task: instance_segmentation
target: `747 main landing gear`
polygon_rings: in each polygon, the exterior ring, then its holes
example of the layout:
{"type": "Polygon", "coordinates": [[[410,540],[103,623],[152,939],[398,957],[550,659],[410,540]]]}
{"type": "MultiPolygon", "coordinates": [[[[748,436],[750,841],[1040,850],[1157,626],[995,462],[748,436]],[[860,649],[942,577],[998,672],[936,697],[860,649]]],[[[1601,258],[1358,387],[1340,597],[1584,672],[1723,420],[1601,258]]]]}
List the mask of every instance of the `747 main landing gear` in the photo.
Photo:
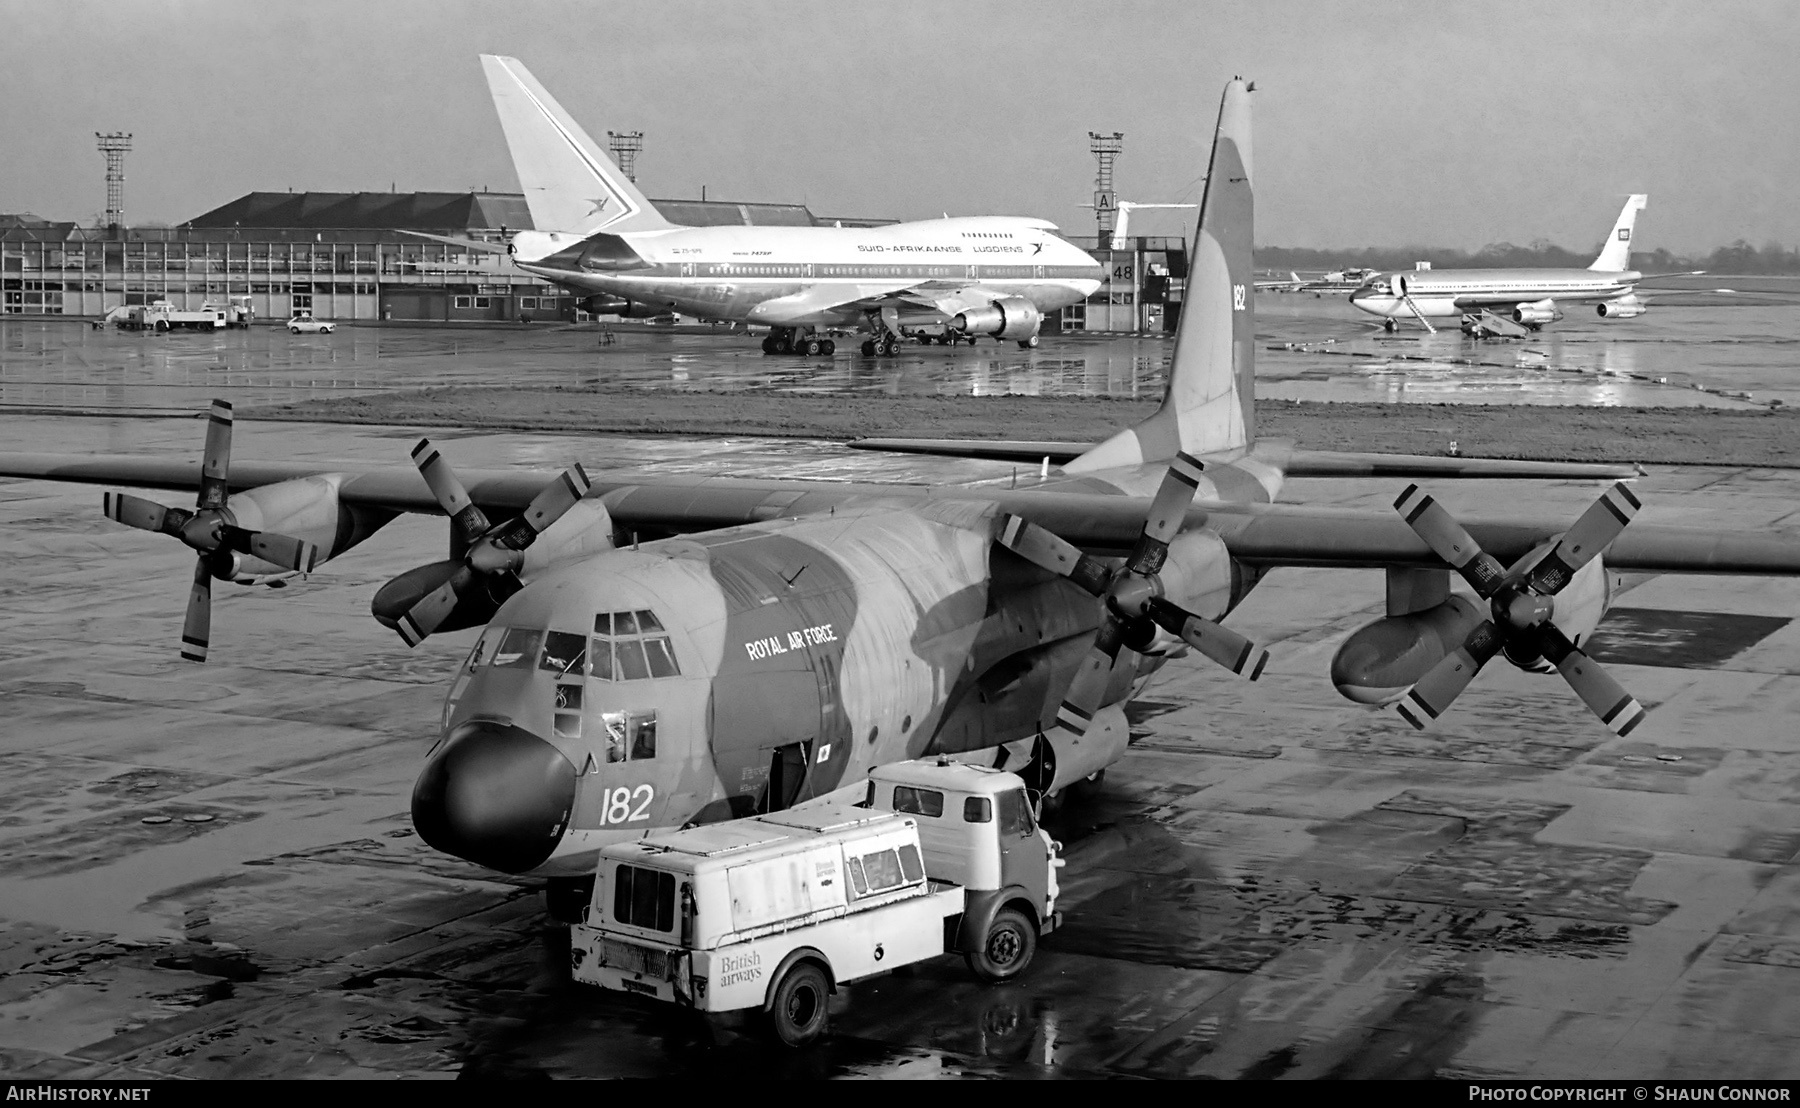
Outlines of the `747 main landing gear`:
{"type": "Polygon", "coordinates": [[[835,342],[828,338],[822,339],[809,330],[803,334],[799,328],[785,327],[772,328],[770,335],[762,341],[762,349],[765,354],[798,354],[804,356],[832,356],[835,352],[835,342]]]}
{"type": "Polygon", "coordinates": [[[876,337],[864,340],[861,344],[860,351],[865,356],[892,356],[898,353],[901,343],[900,337],[892,332],[884,331],[876,337]]]}

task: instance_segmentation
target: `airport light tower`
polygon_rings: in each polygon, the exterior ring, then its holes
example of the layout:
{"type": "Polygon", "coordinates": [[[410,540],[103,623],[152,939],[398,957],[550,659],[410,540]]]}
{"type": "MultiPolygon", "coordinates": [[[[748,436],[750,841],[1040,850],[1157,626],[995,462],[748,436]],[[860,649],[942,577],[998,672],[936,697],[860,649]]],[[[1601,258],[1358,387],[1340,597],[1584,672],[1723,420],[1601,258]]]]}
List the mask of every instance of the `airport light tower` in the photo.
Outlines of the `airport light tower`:
{"type": "Polygon", "coordinates": [[[1122,149],[1123,133],[1117,132],[1107,135],[1090,131],[1090,150],[1096,156],[1098,163],[1094,204],[1097,222],[1098,248],[1104,250],[1111,249],[1115,214],[1117,205],[1113,182],[1113,164],[1122,149]]]}
{"type": "Polygon", "coordinates": [[[627,178],[635,185],[635,158],[642,148],[643,132],[628,133],[608,131],[609,146],[616,162],[627,178]]]}
{"type": "Polygon", "coordinates": [[[131,148],[132,133],[115,133],[105,134],[96,132],[99,150],[106,159],[106,203],[105,222],[108,227],[116,228],[124,225],[124,156],[131,148]]]}

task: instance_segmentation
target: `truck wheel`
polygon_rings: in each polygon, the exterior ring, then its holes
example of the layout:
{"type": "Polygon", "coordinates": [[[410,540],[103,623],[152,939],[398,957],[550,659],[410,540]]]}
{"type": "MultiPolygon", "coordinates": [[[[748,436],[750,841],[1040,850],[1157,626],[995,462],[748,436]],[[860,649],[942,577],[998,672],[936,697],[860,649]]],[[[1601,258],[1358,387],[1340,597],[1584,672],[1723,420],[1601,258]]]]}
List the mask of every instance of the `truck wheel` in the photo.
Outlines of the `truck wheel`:
{"type": "Polygon", "coordinates": [[[979,979],[991,984],[1005,982],[1020,974],[1029,964],[1035,952],[1037,932],[1031,921],[1017,909],[1003,908],[995,916],[980,947],[965,956],[969,968],[979,979]]]}
{"type": "Polygon", "coordinates": [[[825,975],[817,965],[811,962],[801,962],[791,967],[777,986],[770,1014],[777,1037],[788,1047],[803,1047],[818,1038],[825,1029],[828,1013],[829,986],[825,975]]]}

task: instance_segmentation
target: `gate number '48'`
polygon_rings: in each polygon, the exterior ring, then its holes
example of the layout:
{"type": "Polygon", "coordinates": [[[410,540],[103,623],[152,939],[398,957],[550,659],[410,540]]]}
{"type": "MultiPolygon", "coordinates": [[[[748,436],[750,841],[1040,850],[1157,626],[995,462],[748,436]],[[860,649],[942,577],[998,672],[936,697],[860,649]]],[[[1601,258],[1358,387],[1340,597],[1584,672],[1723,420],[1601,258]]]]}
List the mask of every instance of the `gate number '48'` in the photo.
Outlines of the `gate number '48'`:
{"type": "Polygon", "coordinates": [[[616,824],[639,821],[647,818],[649,806],[654,798],[654,789],[648,784],[633,788],[622,786],[605,792],[601,818],[602,824],[616,824]]]}

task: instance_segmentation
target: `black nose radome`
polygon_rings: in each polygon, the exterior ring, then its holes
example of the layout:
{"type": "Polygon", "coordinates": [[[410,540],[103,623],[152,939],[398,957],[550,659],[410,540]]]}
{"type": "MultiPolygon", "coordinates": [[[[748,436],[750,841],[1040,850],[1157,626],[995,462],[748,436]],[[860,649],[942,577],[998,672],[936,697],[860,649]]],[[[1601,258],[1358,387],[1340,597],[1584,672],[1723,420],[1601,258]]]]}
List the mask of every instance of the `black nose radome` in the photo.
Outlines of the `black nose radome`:
{"type": "Polygon", "coordinates": [[[459,725],[431,758],[415,784],[412,801],[412,822],[423,840],[436,849],[502,872],[521,873],[534,868],[549,859],[568,823],[575,792],[575,768],[553,745],[522,729],[497,722],[473,721],[459,725]]]}

